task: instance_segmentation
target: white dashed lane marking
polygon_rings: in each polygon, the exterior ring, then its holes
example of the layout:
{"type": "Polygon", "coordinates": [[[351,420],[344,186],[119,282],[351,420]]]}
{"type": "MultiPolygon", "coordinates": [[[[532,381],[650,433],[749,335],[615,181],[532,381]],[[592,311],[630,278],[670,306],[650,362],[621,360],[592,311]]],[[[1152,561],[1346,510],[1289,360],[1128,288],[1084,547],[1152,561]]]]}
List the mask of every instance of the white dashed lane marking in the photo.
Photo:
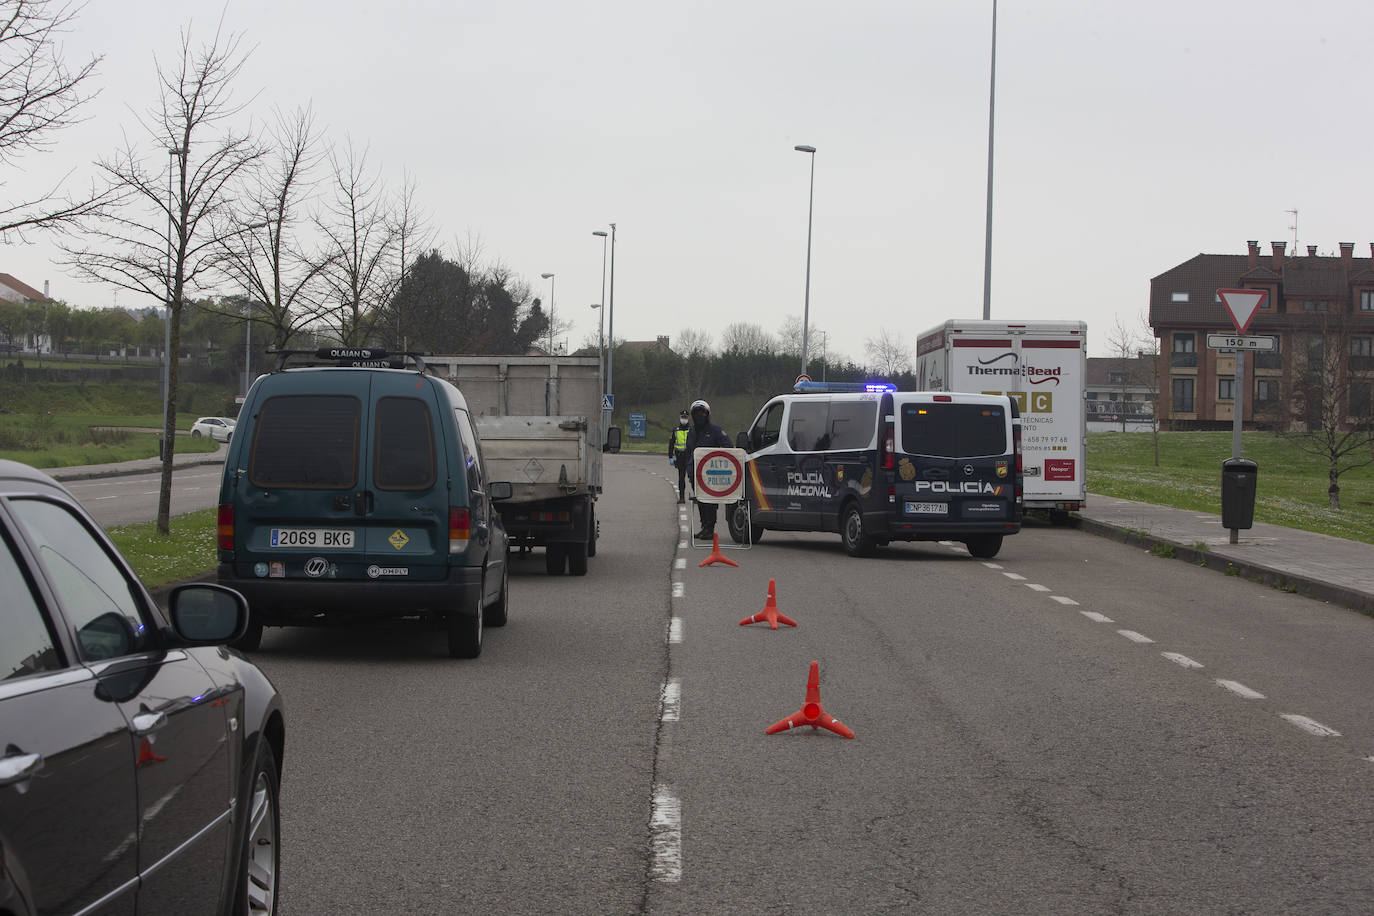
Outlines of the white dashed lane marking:
{"type": "Polygon", "coordinates": [[[1281,718],[1317,737],[1341,737],[1341,733],[1333,729],[1305,716],[1294,714],[1281,714],[1281,718]]]}
{"type": "Polygon", "coordinates": [[[662,722],[676,722],[680,720],[681,702],[681,681],[675,678],[667,681],[661,689],[660,718],[662,722]]]}
{"type": "Polygon", "coordinates": [[[1099,623],[1113,623],[1114,621],[1110,618],[1097,612],[1087,611],[1080,611],[1081,614],[1090,620],[1099,623]]]}
{"type": "Polygon", "coordinates": [[[1043,585],[1031,583],[1027,583],[1026,587],[1037,592],[1046,592],[1051,591],[1049,587],[1043,585]]]}
{"type": "Polygon", "coordinates": [[[685,596],[685,585],[681,582],[674,582],[672,585],[672,598],[681,598],[685,596]]]}
{"type": "Polygon", "coordinates": [[[1122,636],[1133,642],[1140,644],[1149,644],[1154,642],[1154,640],[1138,632],[1132,630],[1122,629],[1117,631],[1122,636]]]}
{"type": "Polygon", "coordinates": [[[684,622],[682,618],[675,617],[670,619],[668,642],[671,644],[679,644],[683,642],[684,636],[684,622]]]}
{"type": "Polygon", "coordinates": [[[1205,666],[1183,654],[1172,652],[1162,652],[1163,657],[1185,668],[1192,669],[1200,669],[1205,666]]]}
{"type": "Polygon", "coordinates": [[[1006,577],[1014,581],[1024,581],[1026,577],[1020,575],[1015,573],[1009,572],[1003,572],[1002,574],[1006,577]]]}
{"type": "Polygon", "coordinates": [[[1248,687],[1234,680],[1216,679],[1217,684],[1243,698],[1252,700],[1265,699],[1263,694],[1248,687]]]}
{"type": "Polygon", "coordinates": [[[653,880],[669,883],[679,883],[682,875],[681,808],[679,799],[664,786],[655,787],[651,814],[652,858],[650,873],[653,880]]]}
{"type": "Polygon", "coordinates": [[[1063,596],[1051,596],[1052,600],[1056,601],[1062,605],[1071,606],[1077,606],[1078,602],[1070,598],[1063,596]]]}
{"type": "Polygon", "coordinates": [[[681,570],[686,568],[686,558],[677,558],[674,562],[675,569],[681,570]]]}

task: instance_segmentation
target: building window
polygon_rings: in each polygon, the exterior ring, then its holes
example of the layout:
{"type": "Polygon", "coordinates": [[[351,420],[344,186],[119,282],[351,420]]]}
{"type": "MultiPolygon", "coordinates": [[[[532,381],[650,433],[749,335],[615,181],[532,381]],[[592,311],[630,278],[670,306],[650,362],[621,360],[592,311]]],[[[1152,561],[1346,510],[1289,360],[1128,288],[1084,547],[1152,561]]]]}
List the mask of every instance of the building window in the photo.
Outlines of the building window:
{"type": "Polygon", "coordinates": [[[1350,356],[1369,356],[1374,355],[1374,338],[1367,336],[1356,336],[1351,338],[1350,347],[1350,356]]]}
{"type": "Polygon", "coordinates": [[[1218,392],[1217,396],[1219,400],[1234,400],[1234,378],[1218,378],[1218,392]]]}
{"type": "Polygon", "coordinates": [[[1171,293],[1171,302],[1176,303],[1188,303],[1190,296],[1188,292],[1184,291],[1175,291],[1171,293]]]}
{"type": "Polygon", "coordinates": [[[1126,384],[1126,374],[1123,372],[1109,372],[1109,384],[1126,384]]]}
{"type": "Polygon", "coordinates": [[[1278,400],[1278,384],[1277,380],[1269,379],[1257,379],[1255,383],[1255,395],[1257,403],[1270,403],[1278,400]]]}
{"type": "Polygon", "coordinates": [[[1303,311],[1309,313],[1323,313],[1328,311],[1328,302],[1324,300],[1303,300],[1303,311]]]}
{"type": "Polygon", "coordinates": [[[1178,413],[1194,413],[1194,379],[1189,377],[1180,377],[1172,379],[1173,399],[1173,412],[1178,413]]]}
{"type": "Polygon", "coordinates": [[[1371,383],[1367,381],[1352,381],[1349,390],[1349,414],[1358,420],[1368,421],[1374,414],[1374,404],[1371,400],[1371,383]]]}
{"type": "Polygon", "coordinates": [[[1361,311],[1374,311],[1374,290],[1366,290],[1360,292],[1359,306],[1361,311]]]}
{"type": "Polygon", "coordinates": [[[1173,344],[1173,352],[1178,353],[1191,353],[1195,352],[1195,335],[1192,333],[1179,333],[1174,335],[1173,344]]]}

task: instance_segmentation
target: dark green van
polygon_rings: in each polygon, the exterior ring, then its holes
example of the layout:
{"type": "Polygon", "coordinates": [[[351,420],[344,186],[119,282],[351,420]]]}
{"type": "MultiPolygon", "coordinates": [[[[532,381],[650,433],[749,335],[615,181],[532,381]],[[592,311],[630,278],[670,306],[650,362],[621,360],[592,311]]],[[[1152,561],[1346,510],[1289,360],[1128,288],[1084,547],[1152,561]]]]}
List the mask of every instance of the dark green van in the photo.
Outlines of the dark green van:
{"type": "Polygon", "coordinates": [[[226,459],[219,500],[217,582],[237,589],[249,600],[251,620],[240,648],[256,649],[264,626],[314,625],[360,619],[422,618],[447,630],[450,656],[470,658],[480,655],[483,626],[504,626],[508,611],[507,536],[492,501],[510,496],[510,483],[486,480],[480,443],[462,393],[448,381],[426,373],[421,358],[411,370],[403,360],[376,349],[324,348],[317,351],[280,351],[277,370],[258,378],[247,394],[226,459]],[[328,365],[286,366],[289,359],[308,355],[328,365]]]}

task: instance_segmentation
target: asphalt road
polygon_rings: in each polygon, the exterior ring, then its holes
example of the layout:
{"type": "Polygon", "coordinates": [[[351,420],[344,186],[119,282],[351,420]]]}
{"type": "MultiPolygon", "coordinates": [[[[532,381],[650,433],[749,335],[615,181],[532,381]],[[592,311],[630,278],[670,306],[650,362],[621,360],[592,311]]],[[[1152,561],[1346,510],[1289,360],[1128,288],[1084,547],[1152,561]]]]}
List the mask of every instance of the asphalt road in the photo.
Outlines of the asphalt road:
{"type": "Polygon", "coordinates": [[[1036,526],[1008,540],[997,560],[976,561],[958,544],[896,545],[865,561],[844,556],[836,535],[767,533],[754,549],[727,551],[741,566],[700,568],[671,489],[671,468],[656,456],[608,455],[600,549],[586,578],[544,576],[541,553],[515,558],[509,626],[488,632],[480,660],[448,660],[441,635],[412,629],[269,630],[257,659],[284,694],[289,719],[283,804],[283,914],[386,913],[1369,913],[1374,891],[1374,619],[1071,530],[1036,526]],[[766,737],[764,727],[799,710],[811,660],[819,661],[821,704],[858,734],[854,740],[807,728],[766,737]],[[796,629],[738,624],[763,608],[769,578],[796,629]]]}
{"type": "MultiPolygon", "coordinates": [[[[160,472],[67,481],[63,484],[74,494],[103,528],[146,522],[156,519],[160,481],[160,472]]],[[[215,506],[217,502],[223,465],[213,464],[174,469],[170,514],[175,516],[215,506]]]]}

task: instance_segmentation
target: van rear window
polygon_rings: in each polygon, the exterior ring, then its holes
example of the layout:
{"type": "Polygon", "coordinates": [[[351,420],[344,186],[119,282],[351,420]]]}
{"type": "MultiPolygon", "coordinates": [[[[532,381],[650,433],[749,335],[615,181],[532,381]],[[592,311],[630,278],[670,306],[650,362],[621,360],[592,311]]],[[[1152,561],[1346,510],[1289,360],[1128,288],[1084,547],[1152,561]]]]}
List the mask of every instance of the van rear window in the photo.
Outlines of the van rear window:
{"type": "Polygon", "coordinates": [[[429,406],[421,399],[404,397],[384,397],[377,401],[375,423],[375,468],[373,474],[378,488],[404,490],[429,489],[436,480],[435,439],[429,406]]]}
{"type": "Polygon", "coordinates": [[[280,395],[266,400],[258,414],[249,463],[249,479],[256,486],[266,488],[281,487],[329,489],[353,487],[356,482],[361,403],[356,397],[335,395],[280,395]]]}
{"type": "Polygon", "coordinates": [[[963,458],[1002,455],[1009,451],[1006,411],[996,405],[962,403],[920,403],[902,405],[900,422],[902,439],[898,450],[907,454],[949,458],[963,458]]]}

